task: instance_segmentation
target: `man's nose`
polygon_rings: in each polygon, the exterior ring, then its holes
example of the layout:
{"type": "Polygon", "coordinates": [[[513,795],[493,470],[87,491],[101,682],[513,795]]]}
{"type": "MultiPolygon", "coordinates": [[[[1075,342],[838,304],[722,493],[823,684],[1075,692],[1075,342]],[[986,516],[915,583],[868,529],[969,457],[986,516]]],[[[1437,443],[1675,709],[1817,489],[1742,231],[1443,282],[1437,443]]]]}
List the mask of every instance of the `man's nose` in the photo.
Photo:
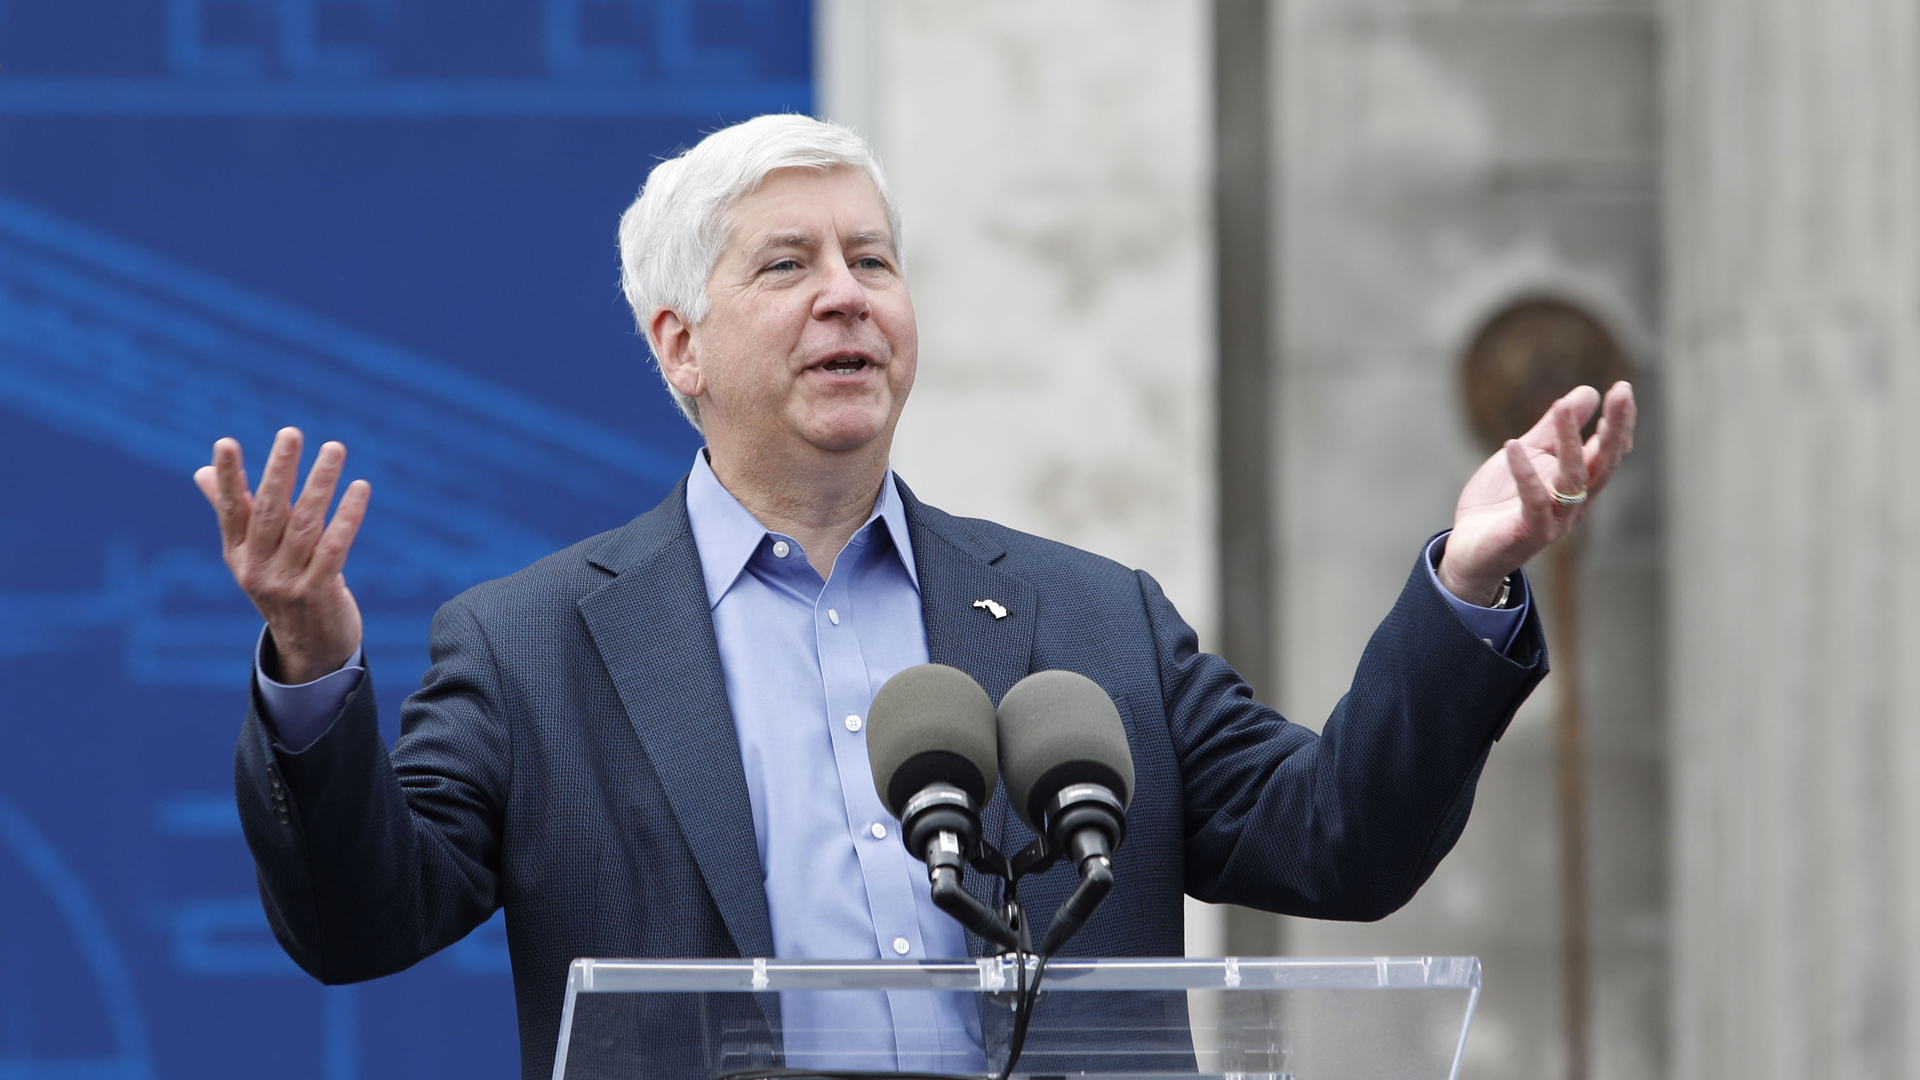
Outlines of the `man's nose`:
{"type": "Polygon", "coordinates": [[[852,320],[864,320],[870,316],[870,306],[865,289],[842,258],[830,258],[824,263],[820,290],[814,304],[814,318],[824,319],[837,317],[852,320]]]}

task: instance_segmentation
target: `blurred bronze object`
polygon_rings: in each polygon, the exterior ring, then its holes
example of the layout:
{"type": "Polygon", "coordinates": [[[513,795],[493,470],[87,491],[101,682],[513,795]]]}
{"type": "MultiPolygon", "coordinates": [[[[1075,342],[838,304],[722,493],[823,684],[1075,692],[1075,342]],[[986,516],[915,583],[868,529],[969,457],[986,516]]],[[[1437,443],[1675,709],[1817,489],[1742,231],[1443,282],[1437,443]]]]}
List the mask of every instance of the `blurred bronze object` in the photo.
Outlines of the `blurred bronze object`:
{"type": "MultiPolygon", "coordinates": [[[[1462,390],[1470,424],[1479,440],[1491,451],[1526,433],[1554,401],[1580,385],[1592,385],[1603,393],[1615,382],[1630,377],[1627,361],[1610,334],[1591,314],[1560,300],[1542,297],[1515,302],[1488,321],[1468,349],[1462,364],[1462,390]]],[[[1589,1075],[1590,975],[1588,932],[1583,736],[1581,697],[1577,535],[1570,533],[1550,548],[1548,581],[1551,603],[1544,608],[1554,648],[1554,679],[1558,685],[1555,737],[1560,859],[1564,1023],[1570,1080],[1584,1080],[1589,1075]]],[[[1569,508],[1585,501],[1586,492],[1564,493],[1549,486],[1556,503],[1569,508]]],[[[1590,437],[1598,415],[1582,434],[1590,437]]]]}
{"type": "Polygon", "coordinates": [[[1469,420],[1477,437],[1491,450],[1525,433],[1553,401],[1579,385],[1591,385],[1604,392],[1614,382],[1629,377],[1628,363],[1612,337],[1592,315],[1564,301],[1541,297],[1519,301],[1502,310],[1484,325],[1467,352],[1462,367],[1462,383],[1469,420]]]}

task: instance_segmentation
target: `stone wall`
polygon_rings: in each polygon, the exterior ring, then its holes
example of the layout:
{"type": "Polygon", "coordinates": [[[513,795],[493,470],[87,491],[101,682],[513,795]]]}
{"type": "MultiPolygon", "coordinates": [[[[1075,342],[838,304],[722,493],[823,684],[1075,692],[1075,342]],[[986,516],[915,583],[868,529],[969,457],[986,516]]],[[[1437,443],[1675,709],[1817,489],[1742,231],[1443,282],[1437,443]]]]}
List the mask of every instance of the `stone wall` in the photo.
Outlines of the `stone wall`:
{"type": "MultiPolygon", "coordinates": [[[[1294,720],[1317,726],[1343,692],[1364,642],[1404,581],[1424,537],[1448,524],[1460,485],[1485,454],[1468,431],[1456,381],[1462,353],[1483,321],[1518,297],[1546,293],[1596,314],[1639,365],[1646,437],[1586,527],[1584,644],[1592,978],[1591,1077],[1658,1076],[1664,1069],[1664,917],[1660,603],[1658,274],[1656,24],[1647,4],[1524,0],[1479,6],[1423,0],[1278,0],[1278,346],[1280,702],[1294,720]]],[[[1564,682],[1550,676],[1493,751],[1470,826],[1455,852],[1407,909],[1376,925],[1288,921],[1288,949],[1299,954],[1456,953],[1482,956],[1487,986],[1462,1072],[1472,1078],[1571,1076],[1563,1037],[1552,715],[1564,682]]],[[[1541,604],[1552,608],[1542,564],[1532,569],[1541,604]]]]}
{"type": "Polygon", "coordinates": [[[1676,1076],[1700,1080],[1920,1076],[1920,731],[1920,393],[1920,14],[1910,0],[1671,0],[1668,15],[1671,424],[1673,709],[1676,1076]]]}
{"type": "MultiPolygon", "coordinates": [[[[1455,382],[1460,355],[1481,323],[1513,299],[1542,292],[1576,302],[1600,318],[1640,366],[1645,437],[1587,529],[1583,662],[1590,751],[1595,1076],[1657,1077],[1665,1067],[1662,549],[1659,505],[1661,391],[1656,39],[1652,0],[1398,0],[1271,0],[1273,364],[1277,587],[1274,703],[1316,728],[1340,696],[1366,638],[1401,586],[1423,538],[1448,524],[1457,490],[1482,455],[1467,430],[1455,382]]],[[[917,0],[821,0],[823,108],[876,140],[907,210],[908,263],[922,324],[922,373],[896,455],[901,472],[934,502],[1043,533],[1152,570],[1208,641],[1215,621],[1213,376],[1209,4],[1070,1],[939,4],[917,0]]],[[[1484,957],[1487,987],[1463,1075],[1483,1079],[1564,1075],[1550,717],[1561,686],[1550,678],[1495,751],[1463,843],[1408,910],[1371,926],[1288,922],[1284,935],[1295,954],[1466,953],[1484,957]]],[[[1218,915],[1195,909],[1189,951],[1224,948],[1218,915]]]]}

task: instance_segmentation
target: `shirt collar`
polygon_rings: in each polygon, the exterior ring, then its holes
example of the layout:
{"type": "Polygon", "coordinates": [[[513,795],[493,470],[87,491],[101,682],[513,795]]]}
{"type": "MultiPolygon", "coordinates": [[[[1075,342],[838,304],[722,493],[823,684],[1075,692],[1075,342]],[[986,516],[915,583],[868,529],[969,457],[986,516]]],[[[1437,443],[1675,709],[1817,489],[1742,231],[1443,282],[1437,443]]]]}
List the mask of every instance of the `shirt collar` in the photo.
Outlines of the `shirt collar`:
{"type": "MultiPolygon", "coordinates": [[[[686,498],[689,523],[700,559],[710,608],[718,604],[770,532],[717,480],[702,448],[697,454],[688,480],[686,498]]],[[[893,549],[917,591],[918,581],[904,507],[890,468],[886,474],[874,510],[854,540],[862,540],[861,532],[871,537],[876,519],[881,522],[893,541],[893,549]]]]}

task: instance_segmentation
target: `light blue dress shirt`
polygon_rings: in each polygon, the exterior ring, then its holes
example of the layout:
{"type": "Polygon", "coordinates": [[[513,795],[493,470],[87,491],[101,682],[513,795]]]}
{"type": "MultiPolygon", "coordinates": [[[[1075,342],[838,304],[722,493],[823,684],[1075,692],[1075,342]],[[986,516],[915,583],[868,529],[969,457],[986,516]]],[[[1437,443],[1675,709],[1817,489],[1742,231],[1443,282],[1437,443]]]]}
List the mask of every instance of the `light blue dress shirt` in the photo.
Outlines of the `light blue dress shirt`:
{"type": "MultiPolygon", "coordinates": [[[[930,659],[904,505],[889,471],[871,515],[839,554],[824,582],[793,538],[770,532],[722,486],[699,454],[687,485],[688,513],[705,580],[728,698],[746,777],[776,956],[784,958],[966,958],[961,926],[932,903],[925,867],[910,856],[874,788],[866,748],[866,712],[875,693],[892,675],[930,659]]],[[[809,1068],[984,1072],[978,1011],[970,994],[784,993],[781,1005],[788,1065],[809,1068]]]]}
{"type": "Polygon", "coordinates": [[[1512,574],[1512,591],[1506,607],[1492,608],[1475,605],[1456,597],[1438,581],[1437,569],[1451,530],[1437,535],[1427,546],[1423,561],[1433,585],[1469,630],[1490,647],[1503,655],[1509,652],[1524,623],[1531,602],[1530,587],[1524,572],[1512,574]]]}
{"type": "MultiPolygon", "coordinates": [[[[932,903],[924,866],[908,854],[872,783],[865,744],[866,712],[874,694],[895,673],[930,659],[904,506],[889,471],[876,506],[823,581],[793,538],[770,532],[719,483],[701,452],[686,485],[689,520],[703,571],[729,705],[744,767],[776,956],[784,958],[964,958],[967,950],[962,928],[932,903]]],[[[805,1068],[984,1072],[979,1015],[971,995],[851,992],[782,994],[788,1065],[805,1068]]],[[[365,669],[358,652],[344,669],[311,683],[290,687],[268,678],[257,656],[256,676],[268,718],[283,746],[302,749],[322,735],[365,669]]],[[[1504,653],[1518,633],[1531,601],[1522,575],[1511,608],[1485,609],[1458,599],[1441,586],[1434,571],[1446,537],[1443,533],[1424,552],[1431,582],[1477,636],[1504,653]]]]}

